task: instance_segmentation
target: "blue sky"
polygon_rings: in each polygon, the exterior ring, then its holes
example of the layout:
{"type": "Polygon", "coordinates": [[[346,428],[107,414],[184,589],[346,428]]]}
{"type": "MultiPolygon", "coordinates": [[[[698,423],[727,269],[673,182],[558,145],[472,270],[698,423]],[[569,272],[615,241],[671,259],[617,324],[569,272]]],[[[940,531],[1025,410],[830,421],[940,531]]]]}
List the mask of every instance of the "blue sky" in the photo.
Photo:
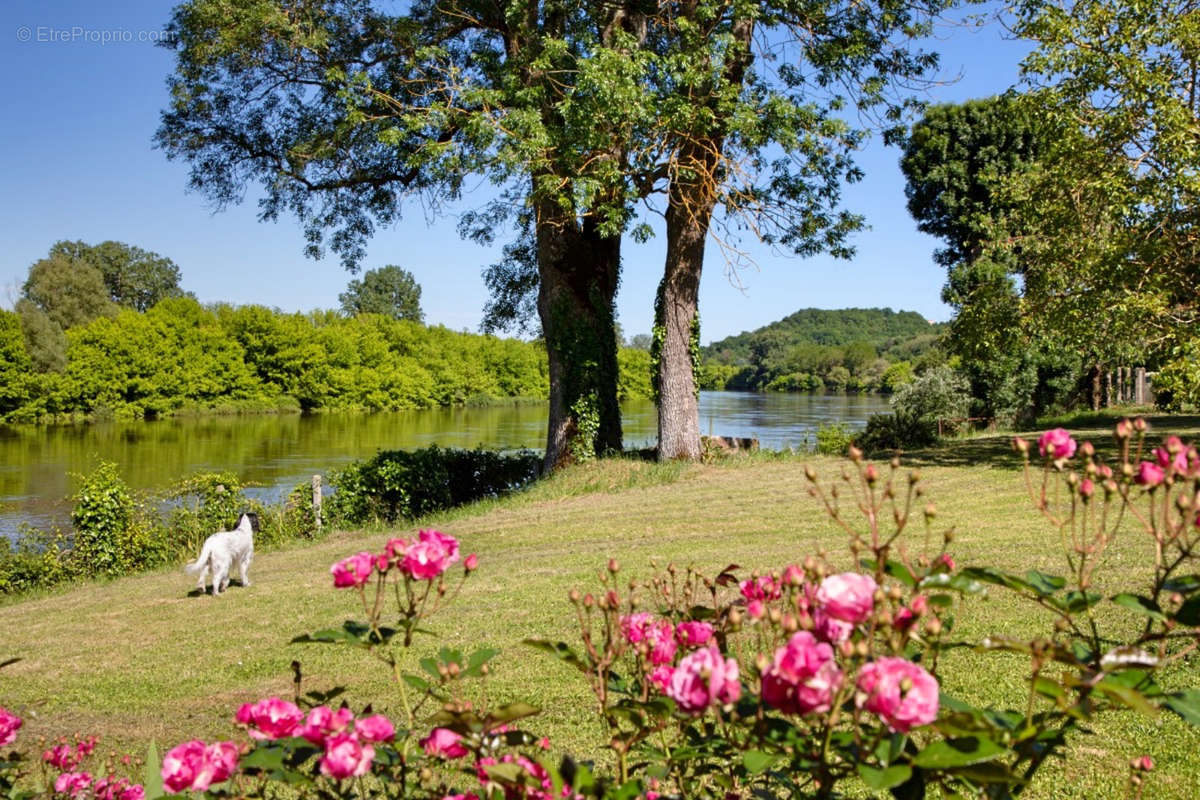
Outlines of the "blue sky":
{"type": "MultiPolygon", "coordinates": [[[[173,54],[152,44],[169,18],[173,2],[133,0],[111,5],[87,0],[10,0],[0,5],[0,91],[5,99],[0,135],[0,212],[6,246],[0,257],[0,306],[11,307],[29,267],[58,239],[120,240],[170,257],[181,267],[184,287],[205,302],[258,303],[290,311],[334,307],[350,276],[333,258],[315,262],[302,256],[303,236],[294,218],[260,224],[253,199],[217,214],[202,196],[186,192],[186,165],[170,161],[150,144],[166,99],[165,78],[173,67],[173,54]]],[[[865,215],[872,229],[855,237],[859,255],[850,263],[823,257],[800,259],[752,248],[757,267],[739,272],[740,289],[728,279],[719,251],[710,247],[700,294],[704,342],[761,326],[804,307],[887,307],[914,310],[933,320],[947,320],[951,310],[938,299],[945,273],[930,260],[937,240],[919,233],[906,211],[897,151],[874,140],[858,157],[867,179],[845,191],[848,208],[865,215]]],[[[364,265],[368,268],[393,263],[412,271],[423,288],[422,302],[427,321],[476,331],[486,296],[480,268],[496,259],[497,252],[457,239],[453,217],[431,221],[415,206],[400,224],[376,234],[364,265]]],[[[956,79],[927,92],[932,103],[990,95],[1013,85],[1025,45],[1006,40],[994,24],[981,30],[946,25],[928,46],[942,54],[943,77],[956,79]]],[[[642,246],[626,240],[618,319],[627,335],[650,331],[654,290],[661,275],[664,244],[660,237],[642,246]]],[[[483,205],[484,194],[468,195],[462,209],[483,205]]]]}

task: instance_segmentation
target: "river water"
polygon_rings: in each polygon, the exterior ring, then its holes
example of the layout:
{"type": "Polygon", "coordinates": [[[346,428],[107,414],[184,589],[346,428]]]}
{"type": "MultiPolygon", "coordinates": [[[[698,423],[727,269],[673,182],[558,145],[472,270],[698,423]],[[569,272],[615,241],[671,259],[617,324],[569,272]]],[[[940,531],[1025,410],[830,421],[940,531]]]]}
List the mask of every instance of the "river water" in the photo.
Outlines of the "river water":
{"type": "MultiPolygon", "coordinates": [[[[356,415],[273,415],[189,418],[142,422],[40,427],[0,426],[0,535],[12,537],[23,523],[46,529],[67,523],[70,496],[78,484],[77,476],[90,470],[100,460],[115,461],[124,480],[135,490],[163,490],[197,471],[235,471],[246,484],[257,487],[247,493],[271,500],[308,478],[385,449],[413,449],[435,444],[448,447],[537,448],[544,446],[546,411],[543,404],[525,404],[356,415]]],[[[700,425],[702,434],[758,438],[765,449],[812,446],[817,425],[839,422],[860,429],[871,414],[887,410],[887,399],[875,396],[723,392],[701,392],[700,425]]],[[[626,446],[639,447],[653,445],[656,435],[656,411],[652,402],[631,401],[621,407],[626,446]]]]}

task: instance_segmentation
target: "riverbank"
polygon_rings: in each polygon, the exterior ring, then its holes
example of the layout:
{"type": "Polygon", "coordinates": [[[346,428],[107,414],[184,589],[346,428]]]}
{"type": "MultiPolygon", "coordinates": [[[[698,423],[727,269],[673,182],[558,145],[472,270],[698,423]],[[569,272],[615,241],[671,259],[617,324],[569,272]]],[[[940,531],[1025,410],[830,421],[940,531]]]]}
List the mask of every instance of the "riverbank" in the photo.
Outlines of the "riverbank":
{"type": "MultiPolygon", "coordinates": [[[[805,494],[804,462],[829,476],[841,470],[840,459],[763,455],[705,465],[657,464],[618,459],[570,469],[513,498],[483,503],[424,521],[459,537],[465,550],[479,553],[480,568],[450,608],[429,622],[443,639],[418,638],[410,666],[443,643],[468,648],[487,645],[501,648],[487,689],[492,698],[528,699],[544,711],[529,727],[550,736],[554,747],[592,758],[601,753],[600,731],[584,712],[592,700],[578,673],[519,644],[527,636],[574,639],[565,595],[573,587],[590,588],[609,557],[617,557],[633,575],[648,576],[650,562],[693,564],[712,571],[734,562],[748,570],[796,560],[821,548],[840,559],[844,538],[805,494]]],[[[73,730],[100,733],[109,745],[141,752],[150,740],[169,746],[186,737],[228,737],[236,705],[270,694],[290,696],[293,658],[301,661],[309,690],[345,685],[352,706],[373,701],[378,712],[397,712],[399,697],[375,662],[350,649],[287,644],[296,635],[333,626],[356,614],[353,595],[332,590],[328,565],[358,549],[380,549],[389,532],[336,532],[323,541],[258,554],[251,588],[234,587],[224,598],[188,596],[192,580],[173,570],[77,588],[0,608],[0,628],[6,631],[0,659],[23,659],[0,671],[0,704],[29,711],[24,736],[50,735],[73,730]]],[[[960,564],[989,564],[1014,570],[1059,568],[1058,539],[1032,514],[1006,437],[978,438],[916,455],[939,522],[957,530],[953,553],[960,564]]],[[[1172,715],[1103,719],[1095,737],[1079,737],[1073,767],[1038,780],[1029,796],[1095,798],[1122,795],[1129,758],[1148,752],[1155,760],[1154,797],[1183,798],[1200,794],[1194,759],[1200,736],[1172,715]]],[[[951,675],[961,682],[944,690],[977,702],[1000,702],[1020,691],[1022,672],[1011,659],[959,650],[951,675]]],[[[1029,608],[998,592],[960,616],[959,632],[970,641],[989,633],[1022,634],[1030,623],[1029,608]]],[[[1131,536],[1111,554],[1119,566],[1131,567],[1147,558],[1143,542],[1131,536]]]]}

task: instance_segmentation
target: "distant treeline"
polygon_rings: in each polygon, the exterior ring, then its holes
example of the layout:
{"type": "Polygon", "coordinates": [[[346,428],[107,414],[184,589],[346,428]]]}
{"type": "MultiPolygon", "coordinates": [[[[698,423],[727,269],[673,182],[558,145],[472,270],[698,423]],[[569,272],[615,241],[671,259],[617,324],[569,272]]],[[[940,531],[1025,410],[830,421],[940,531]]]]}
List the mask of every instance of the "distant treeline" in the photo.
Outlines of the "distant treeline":
{"type": "MultiPolygon", "coordinates": [[[[347,410],[362,411],[414,409],[516,398],[545,398],[549,389],[545,353],[540,343],[465,333],[374,314],[349,317],[335,312],[285,313],[260,306],[202,305],[188,297],[166,298],[147,311],[125,310],[68,329],[65,368],[41,372],[34,370],[18,314],[0,310],[0,421],[25,422],[107,418],[150,418],[182,413],[347,410]]],[[[621,390],[624,396],[649,397],[649,354],[638,350],[621,351],[621,390]]]]}
{"type": "Polygon", "coordinates": [[[750,332],[728,337],[704,347],[701,380],[703,388],[768,391],[815,391],[890,392],[911,381],[921,368],[944,362],[945,357],[936,345],[943,326],[929,322],[916,312],[895,312],[890,309],[803,309],[784,319],[750,332]]]}

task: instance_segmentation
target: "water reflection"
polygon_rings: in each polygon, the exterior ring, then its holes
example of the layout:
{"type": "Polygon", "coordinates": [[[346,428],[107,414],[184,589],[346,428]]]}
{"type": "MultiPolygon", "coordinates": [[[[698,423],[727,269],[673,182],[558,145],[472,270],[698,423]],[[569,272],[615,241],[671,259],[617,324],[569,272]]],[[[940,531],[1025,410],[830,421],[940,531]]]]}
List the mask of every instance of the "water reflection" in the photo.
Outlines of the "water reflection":
{"type": "MultiPolygon", "coordinates": [[[[64,523],[78,474],[89,471],[99,459],[114,461],[131,488],[158,491],[200,470],[235,471],[245,483],[258,485],[254,493],[270,500],[311,476],[385,449],[413,449],[434,444],[457,447],[538,448],[544,445],[546,415],[544,404],[525,404],[362,415],[276,415],[174,419],[135,423],[105,423],[86,426],[0,427],[0,535],[12,535],[23,521],[42,528],[64,523]]],[[[886,408],[886,400],[876,397],[702,392],[700,400],[701,433],[759,438],[764,448],[802,447],[818,424],[840,421],[861,428],[869,415],[886,408]]],[[[656,436],[656,408],[648,401],[631,401],[622,406],[625,441],[631,448],[652,445],[656,436]]]]}

